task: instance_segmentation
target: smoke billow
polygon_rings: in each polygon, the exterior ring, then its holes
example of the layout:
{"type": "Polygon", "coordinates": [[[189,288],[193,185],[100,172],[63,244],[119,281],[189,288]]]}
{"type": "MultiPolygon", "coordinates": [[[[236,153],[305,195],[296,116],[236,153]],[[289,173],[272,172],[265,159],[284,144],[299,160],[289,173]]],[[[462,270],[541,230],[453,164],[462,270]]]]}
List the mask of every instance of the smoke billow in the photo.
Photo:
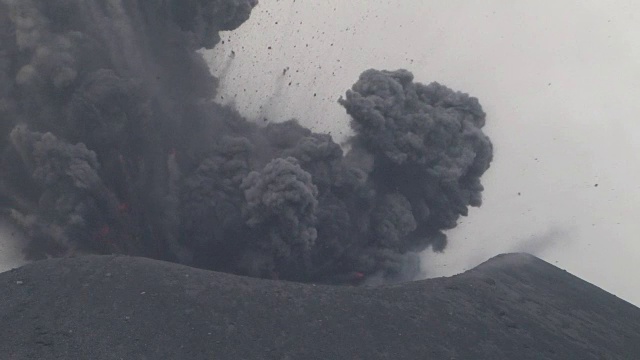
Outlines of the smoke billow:
{"type": "Polygon", "coordinates": [[[454,227],[460,215],[467,215],[468,207],[481,205],[481,175],[489,168],[493,147],[482,131],[486,117],[477,99],[435,83],[425,85],[415,82],[409,71],[366,71],[340,101],[350,116],[354,134],[345,151],[329,135],[314,133],[293,120],[263,126],[243,118],[234,108],[213,103],[218,83],[197,50],[216,46],[220,31],[235,29],[247,19],[257,0],[144,0],[126,2],[99,0],[0,0],[0,207],[29,236],[25,254],[29,259],[90,253],[120,253],[152,257],[220,271],[301,281],[339,282],[369,279],[410,279],[417,268],[416,253],[430,247],[440,252],[447,244],[443,231],[454,227]]]}

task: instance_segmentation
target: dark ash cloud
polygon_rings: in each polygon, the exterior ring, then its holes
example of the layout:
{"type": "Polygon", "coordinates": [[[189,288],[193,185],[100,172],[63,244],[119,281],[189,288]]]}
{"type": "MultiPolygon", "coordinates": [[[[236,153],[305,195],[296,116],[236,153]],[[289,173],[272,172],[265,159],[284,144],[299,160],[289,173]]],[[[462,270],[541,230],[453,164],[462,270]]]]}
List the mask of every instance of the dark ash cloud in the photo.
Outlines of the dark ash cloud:
{"type": "Polygon", "coordinates": [[[416,253],[427,248],[443,251],[447,241],[443,231],[454,227],[459,217],[467,215],[468,206],[481,206],[481,177],[492,160],[492,144],[482,130],[486,117],[477,99],[435,83],[425,85],[414,81],[411,72],[367,70],[340,101],[352,118],[353,135],[346,151],[328,135],[315,133],[292,120],[262,126],[241,117],[234,108],[213,103],[218,83],[197,50],[216,46],[220,31],[234,29],[247,19],[257,0],[161,0],[118,2],[94,0],[0,0],[0,208],[28,233],[27,256],[31,259],[89,253],[122,253],[157,258],[220,271],[300,281],[351,283],[410,279],[419,268],[416,253]]]}

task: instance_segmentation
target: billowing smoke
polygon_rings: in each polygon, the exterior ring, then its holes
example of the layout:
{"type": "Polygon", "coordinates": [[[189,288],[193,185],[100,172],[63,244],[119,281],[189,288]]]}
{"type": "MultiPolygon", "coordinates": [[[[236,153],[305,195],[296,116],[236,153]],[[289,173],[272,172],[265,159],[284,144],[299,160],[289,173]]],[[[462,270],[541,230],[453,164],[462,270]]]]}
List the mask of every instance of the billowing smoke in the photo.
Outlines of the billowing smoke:
{"type": "Polygon", "coordinates": [[[340,101],[352,119],[354,133],[345,150],[325,134],[314,133],[293,120],[263,125],[245,119],[233,108],[214,103],[217,83],[197,50],[217,45],[220,31],[234,29],[247,19],[257,0],[0,0],[0,207],[27,234],[26,257],[33,259],[89,253],[120,253],[152,257],[220,271],[300,281],[351,282],[369,279],[410,279],[418,267],[416,253],[430,247],[439,252],[445,248],[447,240],[443,230],[454,228],[460,215],[467,215],[468,207],[481,205],[481,175],[489,168],[493,147],[482,131],[486,117],[477,99],[435,83],[425,85],[415,82],[409,71],[366,71],[340,101]]]}

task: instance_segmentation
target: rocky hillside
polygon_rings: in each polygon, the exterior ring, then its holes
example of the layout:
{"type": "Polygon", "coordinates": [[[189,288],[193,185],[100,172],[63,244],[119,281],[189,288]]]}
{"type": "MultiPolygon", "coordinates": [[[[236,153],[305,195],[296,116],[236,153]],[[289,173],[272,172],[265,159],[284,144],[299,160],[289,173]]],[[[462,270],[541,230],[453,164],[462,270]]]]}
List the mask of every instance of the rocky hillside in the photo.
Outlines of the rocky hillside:
{"type": "Polygon", "coordinates": [[[640,309],[566,272],[530,255],[510,254],[499,256],[461,275],[382,287],[334,287],[255,279],[195,269],[170,263],[124,256],[92,256],[36,262],[0,275],[0,355],[6,359],[322,359],[563,359],[632,359],[640,357],[640,309]]]}

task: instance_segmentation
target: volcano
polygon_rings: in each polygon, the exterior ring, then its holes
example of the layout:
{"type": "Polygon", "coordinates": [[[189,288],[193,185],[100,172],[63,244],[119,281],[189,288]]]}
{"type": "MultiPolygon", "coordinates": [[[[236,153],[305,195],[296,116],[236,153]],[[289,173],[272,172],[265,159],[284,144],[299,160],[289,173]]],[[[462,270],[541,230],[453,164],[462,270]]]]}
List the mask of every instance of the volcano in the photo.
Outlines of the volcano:
{"type": "Polygon", "coordinates": [[[451,277],[380,286],[328,286],[259,279],[197,269],[173,263],[128,256],[89,256],[38,261],[0,275],[0,315],[3,325],[0,334],[0,353],[4,359],[343,359],[632,359],[640,355],[640,309],[542,260],[527,254],[507,254],[498,256],[465,273],[451,277]]]}

